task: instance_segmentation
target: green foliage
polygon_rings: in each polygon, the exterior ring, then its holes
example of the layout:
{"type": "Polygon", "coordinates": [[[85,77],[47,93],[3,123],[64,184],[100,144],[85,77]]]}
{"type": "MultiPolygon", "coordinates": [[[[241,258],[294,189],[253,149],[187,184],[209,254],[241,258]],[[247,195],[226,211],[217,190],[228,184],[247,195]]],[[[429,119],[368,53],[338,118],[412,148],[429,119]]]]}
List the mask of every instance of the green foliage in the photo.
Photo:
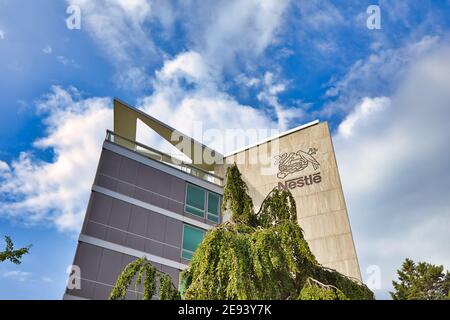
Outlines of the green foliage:
{"type": "Polygon", "coordinates": [[[371,300],[375,299],[373,292],[366,286],[355,279],[352,279],[334,270],[326,268],[322,266],[317,266],[312,273],[312,277],[322,283],[332,285],[336,287],[345,294],[346,297],[351,300],[371,300]]]}
{"type": "Polygon", "coordinates": [[[22,260],[23,255],[28,254],[31,247],[31,245],[15,250],[14,249],[14,245],[10,237],[9,236],[5,236],[5,238],[6,246],[4,251],[0,252],[0,262],[5,262],[3,261],[8,260],[15,264],[20,264],[22,260]]]}
{"type": "Polygon", "coordinates": [[[227,211],[231,211],[231,220],[236,223],[243,223],[249,225],[256,225],[256,217],[253,210],[253,203],[251,197],[247,194],[248,188],[235,164],[227,169],[227,183],[224,188],[222,207],[223,212],[227,211]]]}
{"type": "Polygon", "coordinates": [[[275,189],[266,197],[258,213],[254,213],[252,201],[247,192],[247,187],[235,165],[227,169],[226,183],[224,194],[223,208],[232,212],[231,221],[207,232],[192,259],[189,268],[181,274],[185,299],[295,299],[299,298],[308,299],[330,298],[373,299],[373,293],[365,286],[335,271],[323,268],[316,260],[303,236],[303,232],[297,222],[295,202],[289,191],[280,191],[275,189]],[[320,282],[322,286],[312,285],[313,281],[320,282]]]}
{"type": "Polygon", "coordinates": [[[134,278],[135,280],[135,290],[137,292],[142,283],[143,289],[143,300],[151,300],[156,291],[157,285],[157,278],[159,278],[160,284],[159,297],[163,300],[175,300],[179,299],[178,291],[172,282],[169,276],[160,272],[144,257],[143,257],[128,264],[119,276],[117,281],[110,294],[109,299],[114,300],[125,299],[129,288],[131,285],[134,278]]]}
{"type": "MultiPolygon", "coordinates": [[[[320,299],[333,300],[356,299],[374,299],[373,293],[365,286],[335,271],[322,267],[316,260],[303,236],[303,232],[297,222],[295,201],[290,192],[274,189],[264,200],[258,213],[254,212],[252,199],[247,195],[248,188],[235,164],[228,169],[224,191],[223,210],[231,211],[231,221],[223,224],[207,232],[192,259],[189,267],[180,274],[180,292],[184,299],[320,299]]],[[[159,277],[160,289],[160,299],[180,299],[180,294],[173,285],[170,277],[157,271],[146,259],[142,258],[130,263],[119,277],[109,299],[124,299],[133,279],[137,274],[136,288],[144,281],[144,299],[151,299],[156,290],[156,278],[159,277]]]]}
{"type": "Polygon", "coordinates": [[[335,287],[330,285],[325,285],[318,281],[312,278],[308,278],[305,285],[300,292],[298,299],[301,300],[349,300],[342,291],[335,287]]]}
{"type": "Polygon", "coordinates": [[[256,218],[258,226],[265,228],[267,228],[285,221],[289,221],[296,222],[297,220],[296,206],[295,201],[292,195],[289,191],[279,191],[278,189],[274,189],[263,202],[259,212],[257,214],[257,218],[256,218]]]}
{"type": "Polygon", "coordinates": [[[286,221],[270,228],[257,228],[236,224],[224,224],[207,233],[191,261],[190,268],[183,273],[182,277],[186,279],[186,290],[184,295],[185,299],[283,299],[297,297],[297,289],[304,281],[304,273],[313,266],[316,262],[297,224],[290,221],[286,221]]]}
{"type": "Polygon", "coordinates": [[[450,275],[449,271],[444,272],[443,266],[438,266],[423,262],[416,263],[410,259],[406,259],[402,265],[401,269],[397,271],[399,282],[393,281],[394,292],[390,292],[391,296],[394,300],[442,300],[450,298],[450,275]]]}
{"type": "Polygon", "coordinates": [[[160,279],[160,300],[178,300],[180,299],[180,295],[177,289],[173,286],[171,278],[169,275],[165,274],[160,279]]]}

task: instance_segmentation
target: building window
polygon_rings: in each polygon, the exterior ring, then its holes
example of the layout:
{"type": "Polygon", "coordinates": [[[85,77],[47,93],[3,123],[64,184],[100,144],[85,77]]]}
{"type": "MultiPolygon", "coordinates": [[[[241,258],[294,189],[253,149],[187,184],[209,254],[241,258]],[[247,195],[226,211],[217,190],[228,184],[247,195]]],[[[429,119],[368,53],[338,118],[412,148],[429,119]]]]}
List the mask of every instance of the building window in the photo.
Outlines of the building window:
{"type": "Polygon", "coordinates": [[[209,192],[208,195],[208,202],[207,209],[208,207],[207,214],[207,219],[213,222],[217,223],[219,222],[220,206],[220,196],[217,194],[209,192]]]}
{"type": "Polygon", "coordinates": [[[198,246],[201,242],[204,236],[205,232],[204,230],[187,225],[183,225],[183,235],[182,252],[181,254],[182,258],[186,259],[187,260],[191,260],[194,253],[198,246]]]}
{"type": "Polygon", "coordinates": [[[190,184],[187,184],[186,200],[185,211],[192,214],[204,218],[205,214],[205,198],[206,200],[205,194],[205,190],[190,184]]]}
{"type": "Polygon", "coordinates": [[[206,213],[206,219],[213,222],[219,223],[220,219],[220,202],[221,198],[218,194],[211,192],[205,190],[201,188],[191,184],[187,184],[186,193],[185,212],[195,215],[204,219],[206,213]]]}

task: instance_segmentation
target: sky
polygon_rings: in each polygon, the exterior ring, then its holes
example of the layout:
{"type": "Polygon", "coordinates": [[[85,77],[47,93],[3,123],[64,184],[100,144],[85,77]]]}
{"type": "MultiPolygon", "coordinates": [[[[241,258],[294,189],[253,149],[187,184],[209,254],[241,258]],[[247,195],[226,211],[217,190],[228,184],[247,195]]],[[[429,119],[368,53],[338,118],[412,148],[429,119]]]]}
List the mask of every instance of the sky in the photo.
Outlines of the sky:
{"type": "MultiPolygon", "coordinates": [[[[115,96],[190,135],[199,122],[205,129],[225,130],[243,128],[286,130],[316,119],[329,122],[363,279],[368,282],[379,270],[380,286],[374,291],[378,299],[388,298],[396,271],[406,257],[450,267],[450,133],[450,1],[352,0],[343,1],[235,0],[200,1],[112,0],[25,1],[21,0],[0,0],[0,235],[11,235],[17,247],[32,244],[31,252],[18,267],[8,262],[0,264],[0,299],[62,299],[67,278],[66,269],[71,264],[106,129],[112,129],[112,100],[115,96]],[[379,5],[382,29],[368,29],[369,5],[379,5]],[[69,8],[80,8],[80,28],[68,28],[69,8]]],[[[161,143],[143,133],[138,136],[151,145],[161,143]]],[[[213,147],[225,152],[228,148],[209,140],[213,147]]]]}

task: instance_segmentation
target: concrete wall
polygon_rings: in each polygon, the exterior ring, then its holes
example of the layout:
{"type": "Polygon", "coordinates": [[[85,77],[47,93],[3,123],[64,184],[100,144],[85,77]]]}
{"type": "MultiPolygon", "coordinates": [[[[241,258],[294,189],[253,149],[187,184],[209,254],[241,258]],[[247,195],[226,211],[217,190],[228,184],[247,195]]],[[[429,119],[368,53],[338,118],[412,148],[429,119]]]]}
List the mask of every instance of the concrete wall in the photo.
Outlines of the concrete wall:
{"type": "MultiPolygon", "coordinates": [[[[325,266],[332,268],[346,275],[360,279],[361,277],[346,207],[329,130],[327,123],[320,123],[283,136],[277,141],[271,141],[226,157],[227,164],[236,162],[247,184],[256,209],[258,209],[266,195],[275,187],[282,185],[289,187],[296,201],[298,222],[304,231],[305,237],[319,262],[325,266]],[[285,178],[276,165],[276,170],[267,175],[262,174],[261,168],[269,165],[263,165],[258,160],[259,154],[273,153],[275,155],[300,151],[308,152],[311,148],[317,149],[316,153],[311,155],[319,165],[315,169],[312,162],[308,162],[305,169],[288,174],[285,178]],[[302,186],[298,178],[303,177],[313,178],[316,173],[315,183],[302,186]]],[[[223,174],[225,170],[223,166],[217,166],[218,174],[223,174]]],[[[272,164],[275,165],[275,158],[271,158],[272,164]]]]}

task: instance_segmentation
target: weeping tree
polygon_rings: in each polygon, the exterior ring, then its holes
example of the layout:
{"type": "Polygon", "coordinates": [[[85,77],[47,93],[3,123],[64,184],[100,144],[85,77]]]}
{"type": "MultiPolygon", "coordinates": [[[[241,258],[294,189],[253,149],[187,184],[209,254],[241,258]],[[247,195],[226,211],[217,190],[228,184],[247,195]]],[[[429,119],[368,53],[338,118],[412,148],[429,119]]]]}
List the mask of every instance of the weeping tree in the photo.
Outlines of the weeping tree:
{"type": "MultiPolygon", "coordinates": [[[[296,207],[295,200],[290,192],[275,189],[267,195],[258,212],[255,212],[252,200],[248,193],[248,188],[235,164],[227,169],[222,206],[222,211],[231,213],[230,220],[207,232],[203,240],[195,252],[188,268],[181,273],[180,289],[183,299],[294,299],[319,300],[374,299],[373,294],[366,286],[335,271],[321,266],[312,253],[297,222],[296,207]]],[[[177,299],[181,297],[171,281],[170,277],[159,272],[146,259],[140,259],[128,265],[120,276],[111,294],[110,299],[124,299],[128,288],[136,277],[135,287],[139,287],[143,281],[144,299],[151,299],[155,292],[157,274],[160,278],[160,299],[177,299]]]]}
{"type": "Polygon", "coordinates": [[[181,298],[177,289],[173,284],[170,276],[157,270],[145,257],[143,257],[128,264],[120,275],[108,298],[111,300],[122,300],[126,298],[127,292],[132,285],[133,280],[134,282],[134,287],[136,292],[138,292],[141,285],[143,289],[143,300],[151,300],[156,295],[162,300],[177,300],[181,298]],[[159,285],[159,291],[158,288],[158,283],[159,285]]]}
{"type": "Polygon", "coordinates": [[[334,300],[353,299],[374,299],[373,294],[366,286],[335,271],[321,266],[312,253],[297,222],[295,200],[289,191],[274,189],[263,202],[259,211],[255,212],[247,187],[236,165],[232,165],[227,169],[222,208],[224,212],[228,211],[231,215],[230,221],[208,232],[194,254],[189,266],[181,275],[183,299],[330,299],[334,300]]]}
{"type": "Polygon", "coordinates": [[[307,278],[305,284],[300,292],[298,299],[301,300],[348,300],[344,293],[336,287],[332,285],[326,285],[312,278],[307,278]]]}

